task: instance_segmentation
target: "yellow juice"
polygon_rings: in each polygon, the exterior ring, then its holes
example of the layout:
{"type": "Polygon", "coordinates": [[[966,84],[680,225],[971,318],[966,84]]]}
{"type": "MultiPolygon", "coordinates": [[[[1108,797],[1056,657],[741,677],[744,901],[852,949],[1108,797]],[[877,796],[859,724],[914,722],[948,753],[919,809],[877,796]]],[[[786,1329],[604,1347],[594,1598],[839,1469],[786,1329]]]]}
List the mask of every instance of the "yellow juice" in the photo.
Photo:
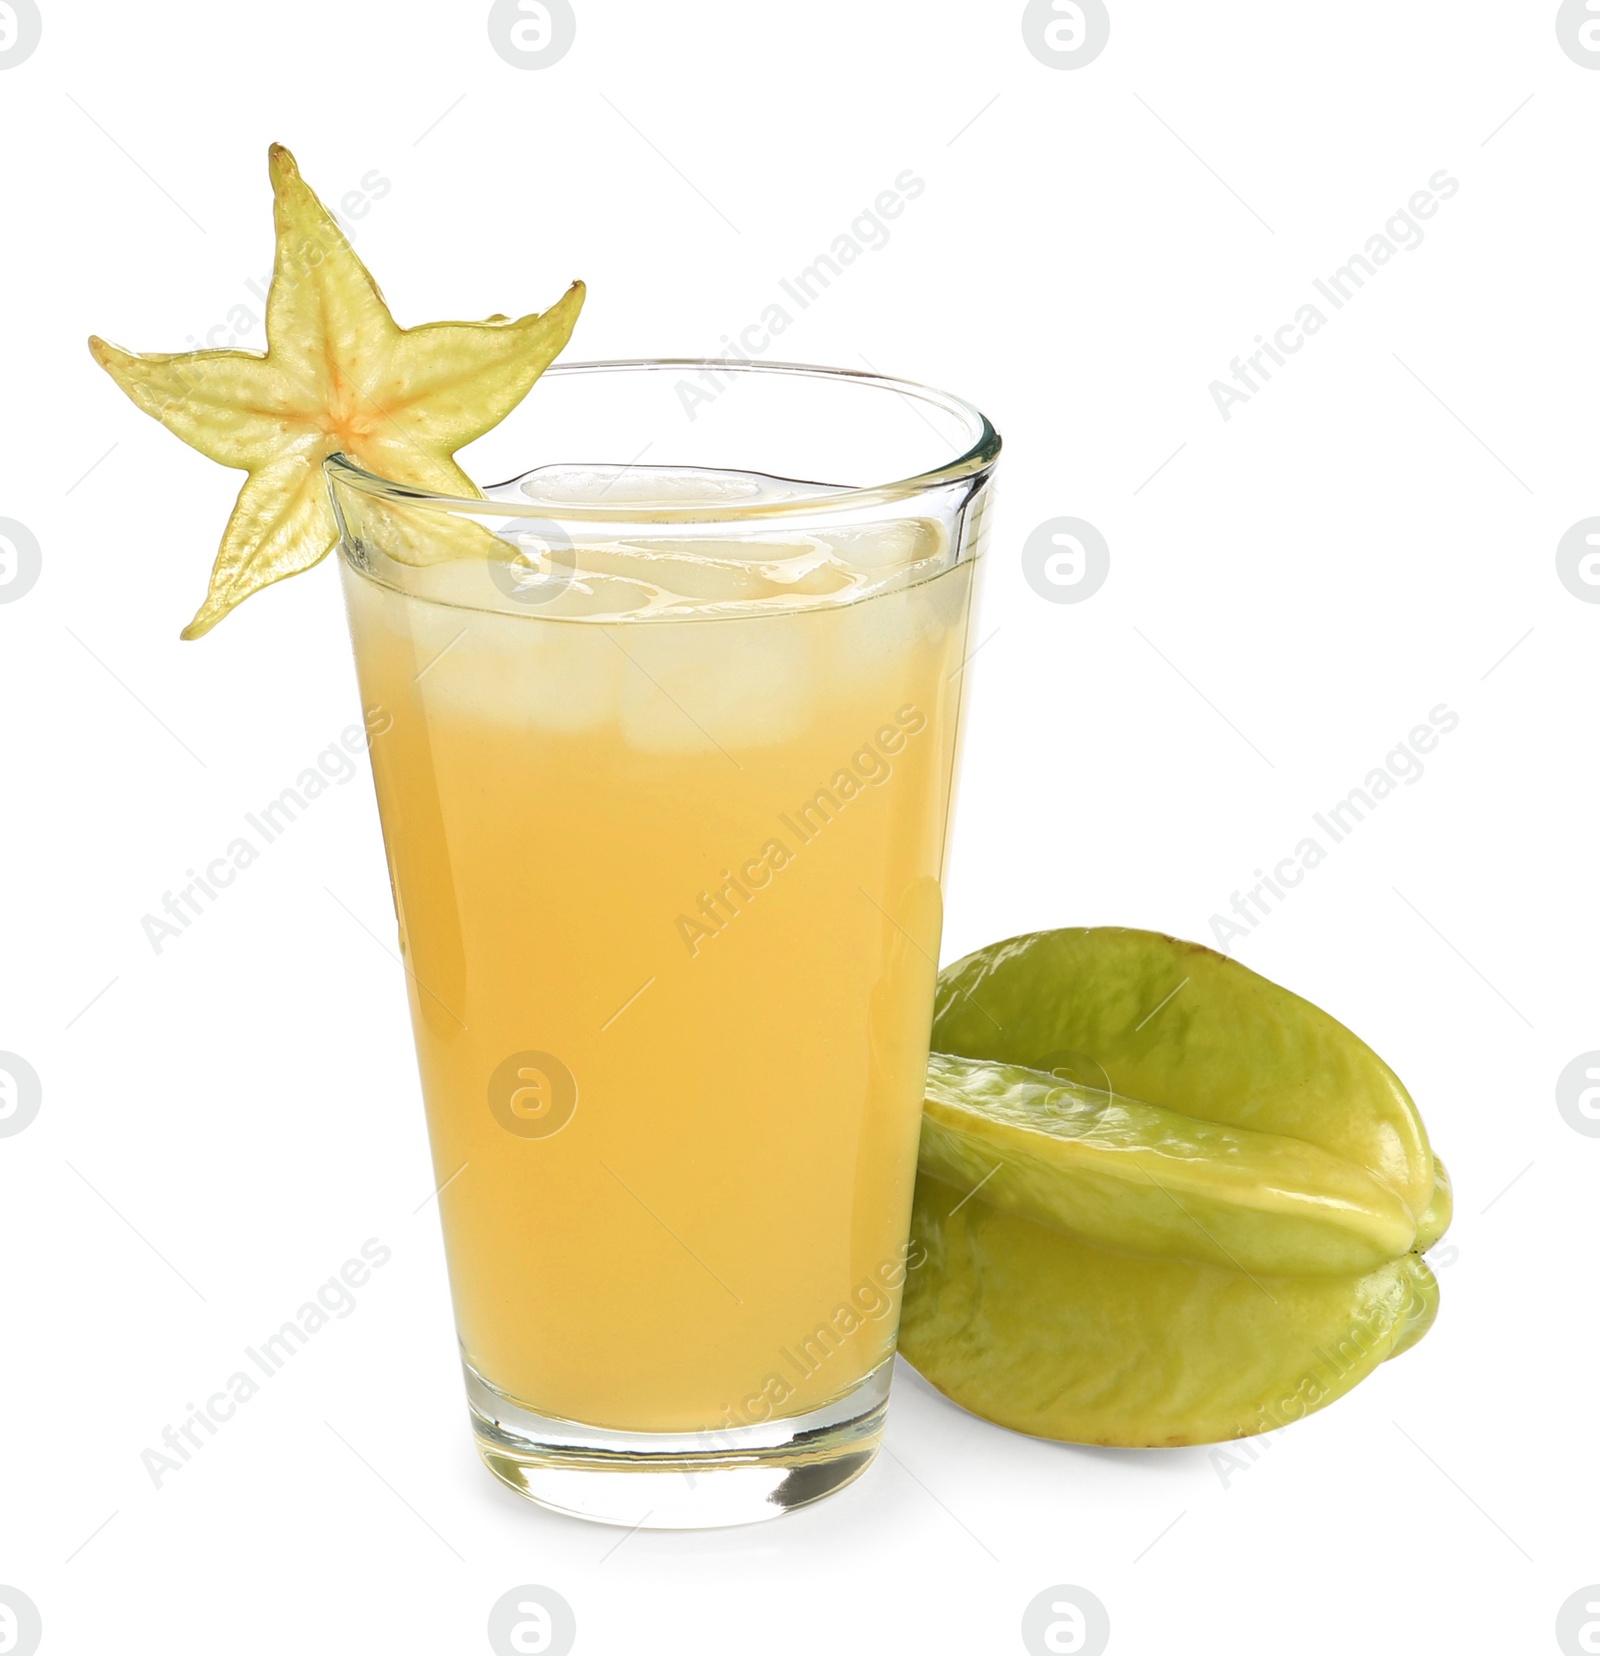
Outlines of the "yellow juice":
{"type": "Polygon", "coordinates": [[[881,591],[853,596],[862,570],[813,558],[800,582],[735,583],[732,609],[678,595],[627,614],[592,580],[542,610],[508,614],[405,594],[346,566],[345,580],[363,698],[378,735],[372,755],[410,992],[457,1323],[466,1364],[494,1390],[534,1413],[605,1428],[652,1432],[712,1431],[802,1414],[843,1395],[893,1354],[941,923],[941,887],[974,563],[926,554],[937,525],[905,523],[867,535],[881,591]],[[924,554],[908,584],[881,581],[883,557],[910,546],[924,554]]]}

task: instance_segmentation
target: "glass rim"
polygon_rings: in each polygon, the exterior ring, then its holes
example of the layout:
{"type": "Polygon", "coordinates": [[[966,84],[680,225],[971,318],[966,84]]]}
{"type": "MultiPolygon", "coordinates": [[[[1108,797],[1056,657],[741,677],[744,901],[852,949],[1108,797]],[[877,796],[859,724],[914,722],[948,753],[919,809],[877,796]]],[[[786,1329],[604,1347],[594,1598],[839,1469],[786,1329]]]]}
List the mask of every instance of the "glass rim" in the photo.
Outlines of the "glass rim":
{"type": "Polygon", "coordinates": [[[393,504],[470,515],[488,512],[498,517],[521,517],[578,522],[663,523],[778,520],[897,502],[970,478],[979,478],[991,470],[1002,448],[1000,436],[985,414],[966,399],[905,379],[867,371],[788,362],[753,362],[715,358],[637,358],[551,364],[539,378],[568,377],[609,372],[710,371],[720,374],[806,378],[873,388],[932,406],[961,422],[969,438],[966,450],[941,465],[905,478],[861,486],[842,486],[796,499],[757,504],[630,505],[624,501],[552,508],[538,503],[454,495],[387,478],[366,468],[341,451],[323,461],[327,480],[393,504]]]}

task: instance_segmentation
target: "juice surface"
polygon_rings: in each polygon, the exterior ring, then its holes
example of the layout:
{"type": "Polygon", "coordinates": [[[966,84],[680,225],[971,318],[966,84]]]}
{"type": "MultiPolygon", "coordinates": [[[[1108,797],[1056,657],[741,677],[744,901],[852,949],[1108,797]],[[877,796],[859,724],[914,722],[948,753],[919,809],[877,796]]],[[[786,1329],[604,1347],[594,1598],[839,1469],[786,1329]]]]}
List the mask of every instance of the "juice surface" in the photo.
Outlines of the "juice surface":
{"type": "Polygon", "coordinates": [[[364,703],[387,714],[372,754],[409,983],[458,1327],[466,1362],[492,1386],[529,1410],[590,1425],[640,1431],[708,1431],[807,1412],[842,1394],[891,1354],[899,1308],[941,918],[940,890],[974,565],[967,560],[899,590],[820,608],[616,622],[487,612],[403,595],[347,567],[344,573],[364,703]]]}

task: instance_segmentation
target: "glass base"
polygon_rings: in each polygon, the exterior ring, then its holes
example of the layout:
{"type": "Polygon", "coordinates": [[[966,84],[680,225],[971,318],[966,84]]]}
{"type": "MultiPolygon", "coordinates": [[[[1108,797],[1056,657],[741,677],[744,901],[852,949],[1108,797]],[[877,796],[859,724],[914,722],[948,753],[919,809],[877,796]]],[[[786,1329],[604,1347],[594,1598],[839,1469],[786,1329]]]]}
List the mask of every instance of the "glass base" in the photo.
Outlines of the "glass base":
{"type": "Polygon", "coordinates": [[[502,1482],[537,1504],[572,1516],[632,1528],[691,1529],[740,1525],[771,1519],[832,1494],[865,1472],[880,1444],[892,1372],[892,1357],[865,1377],[845,1395],[806,1415],[701,1433],[644,1433],[609,1430],[536,1414],[506,1397],[465,1364],[465,1377],[478,1449],[486,1465],[502,1482]]]}

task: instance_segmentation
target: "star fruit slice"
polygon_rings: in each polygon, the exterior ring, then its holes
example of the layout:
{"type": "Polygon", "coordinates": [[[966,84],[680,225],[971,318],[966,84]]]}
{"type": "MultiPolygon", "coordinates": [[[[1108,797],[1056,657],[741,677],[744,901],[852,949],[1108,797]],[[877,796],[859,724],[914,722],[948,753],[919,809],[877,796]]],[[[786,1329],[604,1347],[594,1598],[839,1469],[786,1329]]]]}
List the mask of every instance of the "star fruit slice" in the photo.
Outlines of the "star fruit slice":
{"type": "Polygon", "coordinates": [[[982,949],[940,975],[911,1235],[921,1262],[908,1276],[899,1349],[931,1382],[967,1409],[1014,1429],[1063,1440],[1140,1447],[1201,1443],[1269,1430],[1327,1404],[1424,1335],[1438,1307],[1437,1284],[1422,1257],[1450,1223],[1450,1187],[1409,1095],[1389,1067],[1351,1032],[1308,1002],[1213,951],[1151,933],[1110,928],[1039,933],[982,949]]]}
{"type": "Polygon", "coordinates": [[[181,636],[197,639],[254,591],[320,563],[338,541],[338,529],[323,472],[323,461],[340,451],[381,477],[448,495],[480,500],[482,494],[451,456],[509,415],[568,341],[585,297],[578,281],[545,313],[400,328],[342,230],[304,180],[289,150],[277,144],[268,152],[277,242],[267,308],[268,351],[209,350],[172,354],[134,354],[91,337],[90,352],[137,405],[207,457],[249,473],[224,533],[205,602],[181,636]]]}

